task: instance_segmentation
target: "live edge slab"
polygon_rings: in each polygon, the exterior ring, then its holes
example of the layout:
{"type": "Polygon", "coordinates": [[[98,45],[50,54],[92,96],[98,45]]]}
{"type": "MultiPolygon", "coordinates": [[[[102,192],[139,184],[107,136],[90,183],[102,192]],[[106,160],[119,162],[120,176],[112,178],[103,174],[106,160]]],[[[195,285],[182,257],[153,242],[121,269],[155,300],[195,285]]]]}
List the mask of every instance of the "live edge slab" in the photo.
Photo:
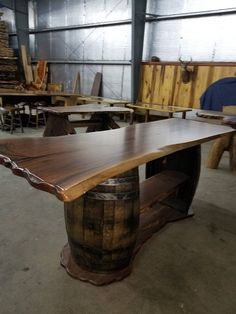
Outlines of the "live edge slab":
{"type": "Polygon", "coordinates": [[[113,120],[112,115],[117,114],[129,114],[131,117],[131,123],[133,119],[133,110],[131,109],[120,107],[110,107],[109,105],[97,104],[86,104],[86,105],[59,107],[60,106],[52,107],[43,107],[40,109],[48,114],[48,117],[46,125],[43,136],[47,137],[52,136],[59,136],[71,134],[76,134],[75,127],[87,127],[86,133],[87,132],[99,131],[119,128],[119,125],[113,120]],[[82,119],[77,121],[70,121],[69,116],[74,114],[90,114],[91,116],[89,120],[82,119]]]}
{"type": "Polygon", "coordinates": [[[145,123],[107,131],[55,137],[10,139],[0,140],[0,163],[11,169],[15,175],[26,178],[33,187],[53,194],[60,200],[64,202],[66,228],[68,237],[68,243],[63,249],[61,255],[61,263],[71,276],[98,285],[107,284],[125,277],[130,274],[134,257],[144,242],[168,222],[189,217],[189,210],[198,182],[200,170],[200,144],[227,134],[233,134],[234,130],[228,127],[180,119],[169,119],[156,122],[145,123]],[[139,184],[138,166],[146,163],[146,180],[139,184]]]}

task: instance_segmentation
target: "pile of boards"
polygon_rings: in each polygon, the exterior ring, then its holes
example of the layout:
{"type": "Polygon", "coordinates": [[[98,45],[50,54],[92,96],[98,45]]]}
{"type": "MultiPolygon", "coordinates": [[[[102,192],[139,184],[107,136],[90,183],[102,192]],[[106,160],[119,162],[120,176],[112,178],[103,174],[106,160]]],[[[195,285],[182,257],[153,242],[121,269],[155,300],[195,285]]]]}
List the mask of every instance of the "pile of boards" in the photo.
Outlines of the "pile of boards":
{"type": "Polygon", "coordinates": [[[19,85],[18,76],[18,72],[17,59],[18,58],[14,57],[14,53],[13,49],[9,47],[9,36],[6,22],[1,20],[2,13],[0,13],[0,88],[14,89],[19,85]]]}

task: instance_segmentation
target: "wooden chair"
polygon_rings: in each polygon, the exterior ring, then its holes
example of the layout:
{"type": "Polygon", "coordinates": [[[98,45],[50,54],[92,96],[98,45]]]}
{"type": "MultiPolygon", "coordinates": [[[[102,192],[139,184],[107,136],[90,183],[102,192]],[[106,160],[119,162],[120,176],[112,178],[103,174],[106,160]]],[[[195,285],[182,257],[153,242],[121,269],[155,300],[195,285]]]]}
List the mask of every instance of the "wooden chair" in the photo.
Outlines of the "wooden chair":
{"type": "Polygon", "coordinates": [[[25,103],[20,103],[18,104],[5,106],[4,108],[1,108],[1,113],[0,111],[1,117],[1,127],[3,131],[6,130],[10,130],[11,135],[17,126],[21,128],[21,132],[24,133],[23,125],[22,120],[22,116],[25,112],[25,103]]]}
{"type": "Polygon", "coordinates": [[[45,112],[40,109],[45,106],[46,106],[46,103],[42,101],[40,101],[38,102],[28,104],[29,111],[28,114],[29,114],[27,126],[34,125],[35,125],[38,129],[40,124],[45,125],[46,125],[46,117],[45,112]]]}

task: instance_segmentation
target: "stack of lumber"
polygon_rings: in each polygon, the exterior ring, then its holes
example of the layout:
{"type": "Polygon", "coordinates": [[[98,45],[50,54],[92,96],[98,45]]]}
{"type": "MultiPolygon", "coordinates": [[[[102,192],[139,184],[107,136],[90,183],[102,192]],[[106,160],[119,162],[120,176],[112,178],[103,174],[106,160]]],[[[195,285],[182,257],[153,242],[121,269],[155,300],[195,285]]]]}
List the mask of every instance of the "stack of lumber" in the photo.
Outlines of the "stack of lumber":
{"type": "Polygon", "coordinates": [[[18,85],[19,87],[18,74],[17,58],[15,56],[14,58],[14,53],[13,49],[9,47],[9,37],[6,22],[1,20],[1,15],[3,14],[0,14],[0,88],[15,89],[18,85]]]}

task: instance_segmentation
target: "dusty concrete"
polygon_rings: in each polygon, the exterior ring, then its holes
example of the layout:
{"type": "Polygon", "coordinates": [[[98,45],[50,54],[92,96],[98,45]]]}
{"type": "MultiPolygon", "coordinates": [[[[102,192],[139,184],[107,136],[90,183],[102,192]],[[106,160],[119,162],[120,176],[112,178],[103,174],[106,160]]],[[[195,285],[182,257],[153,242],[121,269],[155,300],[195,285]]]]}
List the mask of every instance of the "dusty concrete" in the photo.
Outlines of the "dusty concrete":
{"type": "MultiPolygon", "coordinates": [[[[0,167],[0,180],[1,184],[0,205],[0,313],[5,314],[39,314],[43,313],[56,314],[118,314],[122,313],[126,314],[176,314],[180,313],[203,314],[236,314],[236,176],[228,171],[228,156],[225,155],[218,170],[212,170],[206,169],[203,162],[200,182],[193,204],[196,215],[192,218],[170,224],[157,234],[144,246],[135,259],[133,273],[123,281],[104,287],[96,287],[70,278],[59,264],[59,256],[61,248],[66,241],[63,212],[63,204],[51,195],[34,189],[23,179],[12,175],[8,168],[0,167]]],[[[26,129],[26,135],[38,136],[42,135],[42,130],[26,129]]],[[[203,146],[203,160],[206,155],[210,144],[203,146]]],[[[5,132],[0,132],[0,137],[11,136],[5,132]]],[[[12,136],[22,136],[19,132],[12,136]]]]}

